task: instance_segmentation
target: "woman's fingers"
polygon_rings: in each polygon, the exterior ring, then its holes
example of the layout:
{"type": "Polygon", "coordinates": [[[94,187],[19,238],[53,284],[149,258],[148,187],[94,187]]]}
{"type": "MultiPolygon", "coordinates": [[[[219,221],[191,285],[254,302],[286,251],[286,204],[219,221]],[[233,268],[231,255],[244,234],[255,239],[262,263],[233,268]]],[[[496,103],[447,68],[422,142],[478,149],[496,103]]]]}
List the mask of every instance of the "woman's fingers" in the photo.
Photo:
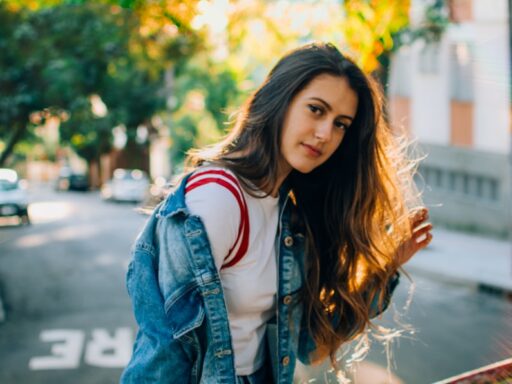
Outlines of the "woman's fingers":
{"type": "Polygon", "coordinates": [[[433,227],[431,223],[422,223],[422,224],[412,229],[412,234],[414,238],[417,238],[427,233],[433,229],[433,227]]]}
{"type": "Polygon", "coordinates": [[[432,233],[428,232],[427,232],[425,236],[422,237],[417,239],[416,244],[416,245],[418,249],[419,250],[426,247],[431,241],[433,237],[432,233]]]}
{"type": "Polygon", "coordinates": [[[409,260],[415,253],[424,248],[430,243],[433,237],[432,233],[433,225],[427,221],[429,217],[428,210],[426,207],[422,207],[412,212],[409,218],[411,227],[411,235],[401,246],[397,254],[397,258],[400,264],[401,265],[409,260]]]}
{"type": "Polygon", "coordinates": [[[429,218],[428,211],[427,207],[422,207],[414,212],[411,216],[410,219],[411,228],[414,229],[429,218]]]}
{"type": "Polygon", "coordinates": [[[425,247],[429,244],[432,239],[432,235],[431,231],[433,227],[431,223],[423,223],[423,224],[413,229],[412,237],[415,246],[418,250],[425,247]]]}

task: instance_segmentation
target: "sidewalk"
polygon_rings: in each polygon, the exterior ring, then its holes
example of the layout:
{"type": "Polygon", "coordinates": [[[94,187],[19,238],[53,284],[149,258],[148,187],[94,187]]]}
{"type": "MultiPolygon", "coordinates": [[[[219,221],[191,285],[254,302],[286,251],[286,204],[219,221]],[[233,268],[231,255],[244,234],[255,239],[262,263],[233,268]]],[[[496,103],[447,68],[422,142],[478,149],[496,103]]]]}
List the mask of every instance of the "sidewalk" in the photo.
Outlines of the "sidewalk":
{"type": "Polygon", "coordinates": [[[512,245],[511,241],[496,239],[480,235],[457,232],[435,227],[433,231],[433,240],[429,247],[412,258],[404,267],[405,271],[423,275],[430,278],[459,283],[484,286],[492,289],[496,289],[508,293],[512,293],[512,245]]]}

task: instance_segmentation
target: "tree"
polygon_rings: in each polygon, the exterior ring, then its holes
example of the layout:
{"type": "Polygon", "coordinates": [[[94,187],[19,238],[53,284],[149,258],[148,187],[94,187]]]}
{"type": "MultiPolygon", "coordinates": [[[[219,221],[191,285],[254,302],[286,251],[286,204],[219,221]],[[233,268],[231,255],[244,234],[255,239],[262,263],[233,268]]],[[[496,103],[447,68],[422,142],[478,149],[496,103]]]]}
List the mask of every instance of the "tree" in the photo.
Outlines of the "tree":
{"type": "Polygon", "coordinates": [[[345,0],[344,7],[346,14],[346,19],[342,26],[346,43],[351,51],[356,53],[355,57],[360,66],[367,72],[376,74],[382,86],[387,87],[390,58],[391,54],[397,47],[398,37],[409,25],[409,18],[410,0],[345,0]]]}
{"type": "Polygon", "coordinates": [[[27,47],[23,43],[35,35],[34,31],[26,21],[25,15],[8,9],[5,3],[0,3],[0,135],[5,138],[5,146],[0,157],[0,166],[4,163],[16,144],[26,133],[30,113],[35,110],[42,109],[42,92],[33,86],[36,81],[37,62],[27,60],[27,47]]]}
{"type": "Polygon", "coordinates": [[[393,53],[398,50],[401,45],[410,44],[419,39],[429,42],[438,41],[448,24],[448,19],[444,12],[444,0],[433,0],[427,5],[423,19],[419,26],[411,27],[409,18],[410,0],[344,0],[344,7],[346,18],[342,25],[345,41],[350,50],[354,51],[356,60],[366,72],[373,73],[379,80],[384,90],[387,90],[390,63],[393,53]]]}
{"type": "Polygon", "coordinates": [[[230,109],[240,102],[240,97],[243,93],[240,89],[238,74],[231,68],[227,62],[215,62],[208,58],[207,53],[203,53],[190,60],[177,74],[174,90],[174,105],[170,121],[172,145],[172,160],[174,164],[179,164],[183,161],[186,151],[192,147],[201,147],[219,139],[225,132],[228,127],[226,123],[229,118],[230,109]]]}
{"type": "Polygon", "coordinates": [[[193,23],[196,28],[203,28],[208,37],[205,40],[206,50],[197,55],[184,66],[176,71],[174,106],[172,115],[170,119],[173,163],[178,164],[183,160],[185,152],[191,147],[198,147],[216,140],[225,133],[230,114],[238,109],[244,97],[262,81],[264,75],[285,51],[295,47],[298,41],[304,42],[316,39],[334,40],[338,28],[336,24],[328,21],[334,19],[341,19],[341,10],[337,4],[320,4],[309,2],[270,2],[247,0],[237,0],[224,5],[203,2],[199,16],[193,23]],[[201,108],[197,110],[197,104],[203,104],[201,108]]]}
{"type": "Polygon", "coordinates": [[[0,86],[2,90],[0,97],[0,132],[6,139],[7,144],[0,158],[0,165],[4,163],[18,141],[26,134],[31,113],[44,110],[60,115],[65,111],[69,118],[62,128],[62,137],[73,145],[80,142],[79,151],[93,155],[94,151],[83,150],[84,140],[75,140],[81,135],[90,139],[89,146],[108,150],[109,135],[99,134],[82,135],[81,131],[103,129],[106,119],[98,119],[85,111],[90,95],[97,95],[107,103],[109,115],[107,120],[112,124],[123,124],[127,127],[130,141],[139,125],[147,124],[153,113],[164,106],[163,99],[167,96],[162,92],[163,74],[170,65],[180,66],[200,45],[201,37],[188,27],[193,2],[170,9],[171,2],[150,3],[145,9],[141,1],[128,2],[132,10],[123,9],[109,1],[86,2],[80,1],[66,1],[56,5],[57,1],[12,1],[0,4],[0,86]],[[22,7],[23,3],[32,7],[35,11],[22,7]],[[73,135],[74,128],[80,131],[79,136],[73,135]],[[93,142],[95,137],[101,142],[93,142]],[[80,5],[69,3],[85,3],[80,5]]]}
{"type": "Polygon", "coordinates": [[[7,19],[8,23],[1,23],[5,30],[1,35],[0,43],[3,47],[0,62],[0,84],[3,91],[0,97],[1,133],[12,132],[9,141],[0,158],[0,164],[4,163],[16,144],[26,133],[29,126],[29,116],[33,113],[46,110],[44,115],[59,114],[63,111],[72,111],[80,101],[98,90],[104,82],[106,70],[110,62],[123,54],[124,48],[127,44],[113,15],[98,6],[80,7],[63,5],[63,6],[44,8],[36,12],[30,12],[25,9],[14,12],[4,6],[0,8],[0,17],[7,19]]]}

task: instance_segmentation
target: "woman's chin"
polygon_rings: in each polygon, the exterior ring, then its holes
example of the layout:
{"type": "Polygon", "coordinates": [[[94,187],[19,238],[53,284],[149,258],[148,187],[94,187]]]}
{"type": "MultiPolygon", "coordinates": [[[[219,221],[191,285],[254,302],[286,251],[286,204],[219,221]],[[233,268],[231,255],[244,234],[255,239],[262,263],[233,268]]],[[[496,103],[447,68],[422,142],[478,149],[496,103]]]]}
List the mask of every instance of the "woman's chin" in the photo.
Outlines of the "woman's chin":
{"type": "Polygon", "coordinates": [[[311,172],[316,168],[314,167],[308,166],[310,167],[305,166],[301,166],[299,167],[294,167],[294,170],[298,172],[303,174],[307,174],[311,172]]]}

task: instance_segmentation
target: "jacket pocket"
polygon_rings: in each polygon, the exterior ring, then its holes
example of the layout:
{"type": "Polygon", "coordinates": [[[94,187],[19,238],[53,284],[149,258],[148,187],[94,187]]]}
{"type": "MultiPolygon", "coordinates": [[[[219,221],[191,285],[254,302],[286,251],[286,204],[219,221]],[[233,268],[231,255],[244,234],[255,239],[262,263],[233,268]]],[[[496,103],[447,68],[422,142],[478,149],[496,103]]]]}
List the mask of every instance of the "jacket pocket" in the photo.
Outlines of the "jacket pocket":
{"type": "Polygon", "coordinates": [[[201,325],[204,319],[205,315],[203,300],[197,287],[191,287],[193,288],[186,289],[181,293],[170,297],[165,304],[165,309],[174,339],[180,338],[201,325]]]}

